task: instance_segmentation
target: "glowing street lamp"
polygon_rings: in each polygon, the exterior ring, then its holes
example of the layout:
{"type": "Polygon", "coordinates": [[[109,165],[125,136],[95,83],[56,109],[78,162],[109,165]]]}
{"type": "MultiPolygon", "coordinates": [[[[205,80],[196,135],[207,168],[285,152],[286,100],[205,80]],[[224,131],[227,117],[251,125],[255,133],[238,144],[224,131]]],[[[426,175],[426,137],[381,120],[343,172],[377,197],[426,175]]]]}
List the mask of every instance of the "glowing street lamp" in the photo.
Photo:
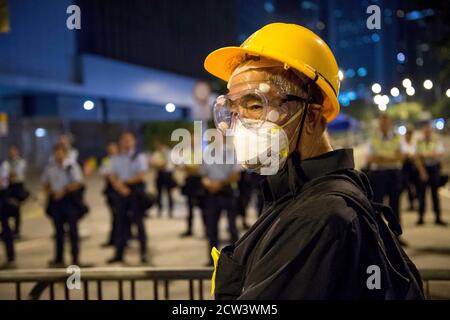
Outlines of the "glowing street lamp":
{"type": "Polygon", "coordinates": [[[432,89],[433,85],[433,82],[430,80],[428,79],[424,81],[423,84],[424,88],[428,90],[432,89]]]}
{"type": "Polygon", "coordinates": [[[390,92],[393,97],[395,97],[399,96],[400,92],[398,88],[397,87],[393,87],[390,91],[390,92]]]}
{"type": "Polygon", "coordinates": [[[402,84],[404,88],[408,88],[412,86],[412,83],[410,79],[406,78],[402,81],[402,84]]]}
{"type": "Polygon", "coordinates": [[[406,92],[408,96],[413,96],[415,93],[415,89],[412,87],[408,87],[406,90],[406,92]]]}
{"type": "Polygon", "coordinates": [[[376,94],[380,93],[382,89],[380,84],[376,83],[374,83],[371,88],[373,93],[377,93],[376,94]]]}

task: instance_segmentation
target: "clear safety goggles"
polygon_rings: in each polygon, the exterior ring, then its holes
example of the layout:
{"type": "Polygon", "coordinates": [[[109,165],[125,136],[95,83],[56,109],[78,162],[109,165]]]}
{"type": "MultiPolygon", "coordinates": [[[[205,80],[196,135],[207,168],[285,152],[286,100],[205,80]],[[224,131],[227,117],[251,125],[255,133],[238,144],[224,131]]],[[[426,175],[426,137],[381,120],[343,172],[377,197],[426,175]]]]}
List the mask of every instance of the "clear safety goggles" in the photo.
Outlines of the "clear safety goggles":
{"type": "Polygon", "coordinates": [[[306,105],[308,99],[294,95],[277,95],[265,93],[258,89],[248,89],[234,94],[222,95],[217,98],[214,104],[213,112],[216,128],[225,135],[227,130],[232,129],[238,118],[247,129],[256,129],[263,125],[265,121],[277,123],[281,118],[283,113],[287,114],[288,110],[282,106],[289,101],[299,101],[306,105]]]}

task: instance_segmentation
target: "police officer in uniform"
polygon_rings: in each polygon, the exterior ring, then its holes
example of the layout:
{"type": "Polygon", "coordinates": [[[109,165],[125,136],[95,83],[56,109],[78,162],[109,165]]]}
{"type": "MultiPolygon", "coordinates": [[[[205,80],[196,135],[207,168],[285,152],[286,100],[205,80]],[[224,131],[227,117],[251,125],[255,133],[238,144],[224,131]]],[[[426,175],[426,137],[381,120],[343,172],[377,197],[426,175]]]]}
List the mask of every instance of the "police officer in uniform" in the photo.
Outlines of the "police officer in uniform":
{"type": "Polygon", "coordinates": [[[67,150],[64,144],[58,143],[53,148],[53,159],[46,167],[42,176],[42,182],[48,197],[47,213],[51,218],[53,222],[55,230],[55,258],[48,264],[52,267],[64,267],[64,244],[65,228],[67,225],[71,246],[72,264],[79,265],[79,242],[78,221],[83,213],[80,210],[80,206],[78,194],[83,188],[83,176],[82,171],[78,163],[67,159],[67,150]]]}
{"type": "Polygon", "coordinates": [[[9,210],[7,210],[6,200],[6,196],[8,188],[10,171],[9,173],[9,167],[5,161],[0,164],[0,215],[1,229],[2,231],[1,236],[3,241],[5,245],[7,261],[1,266],[2,269],[15,268],[15,255],[13,233],[10,227],[9,220],[9,210]]]}
{"type": "MultiPolygon", "coordinates": [[[[216,153],[223,155],[223,159],[222,163],[210,163],[204,162],[202,166],[202,184],[207,192],[204,205],[204,212],[207,229],[207,234],[209,241],[209,248],[217,247],[219,243],[219,223],[222,212],[225,211],[228,221],[228,227],[231,243],[234,243],[238,238],[238,231],[236,225],[236,206],[237,186],[240,176],[240,167],[233,163],[229,164],[225,163],[225,159],[232,159],[234,155],[232,150],[222,143],[216,145],[216,153]]],[[[212,148],[214,144],[207,146],[212,148]]]]}
{"type": "Polygon", "coordinates": [[[7,164],[9,167],[10,176],[9,177],[9,185],[7,195],[8,206],[11,211],[10,214],[14,219],[15,224],[14,227],[14,234],[17,238],[20,236],[21,214],[20,209],[22,202],[28,198],[29,194],[27,190],[25,189],[24,184],[26,172],[26,161],[20,156],[19,149],[15,146],[10,146],[8,152],[8,157],[7,164]]]}
{"type": "Polygon", "coordinates": [[[113,200],[114,194],[114,190],[107,176],[111,173],[112,160],[115,156],[119,154],[119,145],[115,142],[110,142],[107,147],[107,156],[103,158],[101,163],[100,170],[100,174],[104,177],[105,181],[105,185],[103,191],[111,216],[111,226],[108,238],[108,240],[101,246],[106,247],[114,245],[115,223],[116,215],[113,210],[115,210],[113,200]]]}
{"type": "MultiPolygon", "coordinates": [[[[200,210],[202,220],[205,231],[207,226],[203,207],[206,194],[206,191],[201,182],[201,165],[195,163],[195,153],[197,150],[194,135],[191,138],[191,152],[188,152],[184,161],[182,168],[185,174],[185,179],[184,184],[181,189],[182,194],[186,196],[188,213],[186,217],[187,230],[179,236],[182,237],[188,237],[193,235],[193,226],[194,210],[197,206],[200,210]]],[[[198,147],[198,151],[201,152],[201,147],[198,147]]]]}
{"type": "Polygon", "coordinates": [[[392,120],[385,114],[381,114],[378,120],[378,127],[379,131],[373,136],[369,143],[368,161],[369,173],[369,177],[373,188],[374,196],[374,201],[382,203],[385,197],[389,197],[389,204],[400,223],[400,196],[402,188],[402,164],[404,157],[402,151],[402,147],[400,137],[393,132],[392,127],[392,120]]]}
{"type": "Polygon", "coordinates": [[[136,226],[140,245],[140,255],[142,263],[148,263],[147,250],[147,235],[144,221],[145,209],[142,203],[145,196],[145,185],[144,178],[145,174],[148,169],[148,164],[146,156],[136,150],[136,136],[131,132],[124,132],[120,138],[120,149],[121,153],[111,159],[111,171],[108,178],[114,190],[113,202],[116,209],[115,246],[116,252],[114,257],[107,262],[109,263],[124,262],[124,252],[129,233],[127,223],[129,219],[136,226]]]}
{"type": "MultiPolygon", "coordinates": [[[[371,201],[372,193],[366,175],[354,169],[352,149],[332,150],[326,131],[326,125],[338,115],[339,69],[331,51],[322,39],[306,28],[294,24],[274,23],[265,26],[253,34],[239,47],[226,47],[213,52],[205,59],[205,69],[214,75],[228,82],[229,93],[218,97],[214,106],[215,123],[219,130],[233,133],[237,159],[246,168],[267,176],[262,185],[265,202],[264,213],[245,235],[232,245],[212,252],[215,262],[215,275],[213,279],[213,291],[216,299],[388,299],[423,298],[420,275],[382,219],[373,212],[375,205],[371,201]],[[374,264],[379,266],[383,285],[380,290],[369,290],[367,268],[374,264]],[[388,245],[388,256],[381,245],[382,241],[388,245]]],[[[378,206],[398,234],[400,230],[393,215],[384,207],[378,206]]]]}
{"type": "Polygon", "coordinates": [[[168,215],[171,219],[173,216],[173,210],[174,204],[172,192],[176,184],[173,178],[173,172],[174,166],[171,161],[170,154],[170,148],[162,143],[156,141],[155,146],[155,150],[152,155],[151,164],[157,171],[156,183],[157,195],[158,215],[162,217],[163,203],[163,193],[166,193],[168,202],[168,215]]]}
{"type": "Polygon", "coordinates": [[[438,190],[439,186],[440,172],[440,166],[441,168],[440,160],[444,152],[444,146],[437,136],[433,134],[432,124],[428,121],[422,125],[422,137],[417,142],[417,154],[426,171],[428,179],[421,180],[417,183],[417,187],[419,202],[419,218],[417,222],[418,226],[424,224],[424,216],[426,208],[426,191],[428,187],[430,188],[435,216],[435,224],[444,226],[448,224],[441,219],[441,208],[438,190]]]}

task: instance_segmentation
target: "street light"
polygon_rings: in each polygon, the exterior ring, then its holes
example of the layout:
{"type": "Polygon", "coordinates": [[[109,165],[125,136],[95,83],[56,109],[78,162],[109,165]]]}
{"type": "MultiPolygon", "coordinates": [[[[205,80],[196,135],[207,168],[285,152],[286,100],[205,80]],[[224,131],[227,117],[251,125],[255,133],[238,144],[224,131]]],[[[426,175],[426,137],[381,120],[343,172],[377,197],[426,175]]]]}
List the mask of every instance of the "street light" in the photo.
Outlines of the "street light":
{"type": "Polygon", "coordinates": [[[410,88],[409,86],[406,90],[407,95],[412,96],[415,94],[415,89],[411,86],[410,88]]]}
{"type": "Polygon", "coordinates": [[[176,108],[174,104],[172,103],[167,103],[165,107],[165,110],[170,113],[174,112],[176,108]]]}
{"type": "Polygon", "coordinates": [[[393,87],[390,91],[390,92],[393,97],[395,97],[399,96],[400,92],[398,88],[397,87],[393,87]]]}
{"type": "Polygon", "coordinates": [[[446,90],[446,96],[450,98],[450,88],[446,90]]]}
{"type": "Polygon", "coordinates": [[[93,109],[95,105],[93,101],[89,100],[86,100],[83,105],[84,110],[89,111],[93,109]]]}
{"type": "Polygon", "coordinates": [[[375,104],[379,105],[383,103],[383,96],[379,94],[378,94],[374,96],[373,100],[375,104]]]}
{"type": "Polygon", "coordinates": [[[378,107],[379,110],[383,112],[387,110],[387,105],[385,104],[379,104],[378,107]]]}
{"type": "Polygon", "coordinates": [[[433,82],[431,80],[427,79],[428,80],[425,80],[423,84],[424,88],[428,90],[432,89],[433,85],[433,82]]]}
{"type": "Polygon", "coordinates": [[[380,84],[376,83],[374,83],[371,88],[373,93],[377,93],[377,94],[381,92],[382,89],[380,84]]]}
{"type": "Polygon", "coordinates": [[[406,78],[402,81],[402,84],[404,86],[402,87],[407,88],[412,86],[412,83],[410,79],[406,78]]]}
{"type": "Polygon", "coordinates": [[[387,105],[388,104],[390,100],[388,96],[387,95],[383,95],[381,99],[381,104],[387,105]]]}

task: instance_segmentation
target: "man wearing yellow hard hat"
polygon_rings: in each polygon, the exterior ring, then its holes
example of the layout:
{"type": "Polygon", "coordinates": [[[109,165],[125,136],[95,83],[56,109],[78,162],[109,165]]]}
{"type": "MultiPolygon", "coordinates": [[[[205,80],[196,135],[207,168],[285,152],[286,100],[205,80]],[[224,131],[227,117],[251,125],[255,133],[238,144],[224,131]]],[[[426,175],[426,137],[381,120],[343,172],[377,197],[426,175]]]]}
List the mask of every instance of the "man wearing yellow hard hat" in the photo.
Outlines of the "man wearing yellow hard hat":
{"type": "Polygon", "coordinates": [[[332,52],[321,38],[306,28],[295,24],[272,23],[255,32],[239,47],[225,47],[210,53],[204,63],[206,70],[215,76],[228,82],[228,94],[218,97],[214,107],[214,118],[217,128],[225,134],[232,135],[237,159],[243,167],[267,176],[262,185],[265,203],[263,214],[245,235],[233,245],[223,248],[220,253],[213,247],[215,270],[213,277],[213,293],[217,299],[423,299],[421,279],[415,267],[400,247],[396,237],[401,231],[388,208],[371,202],[372,192],[366,176],[354,169],[352,149],[332,150],[325,128],[339,113],[338,93],[339,89],[338,67],[332,52]],[[273,160],[277,160],[277,167],[272,166],[273,160]]]}

